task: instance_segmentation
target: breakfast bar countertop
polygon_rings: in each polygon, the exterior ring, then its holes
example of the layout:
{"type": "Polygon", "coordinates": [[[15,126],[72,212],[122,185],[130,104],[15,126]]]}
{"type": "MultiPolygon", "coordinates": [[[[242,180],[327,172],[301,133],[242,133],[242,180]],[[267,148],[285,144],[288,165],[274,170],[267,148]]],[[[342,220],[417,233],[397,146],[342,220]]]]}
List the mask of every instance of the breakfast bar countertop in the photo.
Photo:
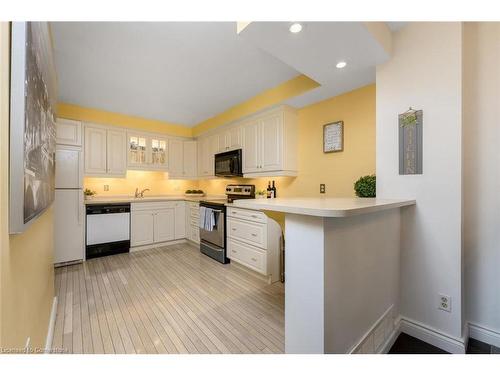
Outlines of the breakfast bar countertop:
{"type": "Polygon", "coordinates": [[[416,201],[412,199],[392,199],[370,198],[276,198],[274,199],[252,199],[238,200],[227,206],[238,208],[242,208],[260,210],[266,210],[286,213],[322,217],[347,217],[401,207],[415,205],[416,201]]]}

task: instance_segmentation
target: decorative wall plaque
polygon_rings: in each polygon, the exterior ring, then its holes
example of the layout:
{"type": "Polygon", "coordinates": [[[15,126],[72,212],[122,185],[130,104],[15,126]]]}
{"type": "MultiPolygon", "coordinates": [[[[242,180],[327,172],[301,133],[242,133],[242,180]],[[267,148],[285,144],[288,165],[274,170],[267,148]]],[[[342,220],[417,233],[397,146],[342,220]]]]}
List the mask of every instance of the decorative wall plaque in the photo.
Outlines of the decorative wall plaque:
{"type": "Polygon", "coordinates": [[[423,133],[423,110],[414,110],[411,108],[398,116],[399,138],[399,174],[401,175],[422,174],[422,164],[423,157],[422,153],[423,133]]]}
{"type": "Polygon", "coordinates": [[[337,121],[329,124],[325,124],[323,128],[323,152],[326,153],[336,152],[343,151],[344,137],[343,125],[343,121],[337,121]]]}

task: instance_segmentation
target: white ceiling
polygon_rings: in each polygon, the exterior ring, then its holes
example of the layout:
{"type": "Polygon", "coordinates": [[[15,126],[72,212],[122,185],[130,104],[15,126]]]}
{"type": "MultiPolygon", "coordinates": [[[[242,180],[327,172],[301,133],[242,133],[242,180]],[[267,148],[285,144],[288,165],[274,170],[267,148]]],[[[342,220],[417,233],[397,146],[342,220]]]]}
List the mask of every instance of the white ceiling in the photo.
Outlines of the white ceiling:
{"type": "Polygon", "coordinates": [[[238,35],[318,82],[321,86],[304,94],[286,101],[290,105],[301,107],[354,89],[375,82],[375,66],[388,60],[389,56],[382,46],[374,37],[362,22],[302,22],[303,28],[300,33],[292,34],[288,31],[290,22],[252,22],[238,35]],[[338,69],[334,66],[340,61],[348,62],[344,69],[338,69]]]}
{"type": "MultiPolygon", "coordinates": [[[[285,103],[299,107],[375,82],[375,66],[390,58],[362,22],[304,22],[302,33],[290,34],[288,22],[252,22],[238,35],[235,22],[91,23],[79,23],[52,23],[60,101],[99,109],[192,126],[300,74],[304,74],[319,82],[321,86],[289,100],[285,103]],[[349,64],[343,69],[336,69],[335,64],[343,59],[349,64]]],[[[402,25],[387,25],[396,28],[402,25]]]]}
{"type": "Polygon", "coordinates": [[[256,95],[296,76],[301,73],[238,37],[235,22],[165,22],[161,23],[66,22],[51,24],[54,40],[55,58],[59,87],[59,101],[147,118],[192,126],[256,95]]]}

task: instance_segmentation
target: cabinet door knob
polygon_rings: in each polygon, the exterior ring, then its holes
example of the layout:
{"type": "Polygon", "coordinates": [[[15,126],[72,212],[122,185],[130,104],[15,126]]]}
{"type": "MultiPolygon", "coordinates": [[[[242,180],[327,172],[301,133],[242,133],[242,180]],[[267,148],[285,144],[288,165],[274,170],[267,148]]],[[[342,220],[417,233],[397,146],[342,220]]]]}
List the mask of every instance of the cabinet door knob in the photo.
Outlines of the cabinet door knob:
{"type": "Polygon", "coordinates": [[[254,237],[256,237],[258,235],[254,233],[250,234],[254,237]]]}
{"type": "Polygon", "coordinates": [[[236,228],[232,228],[233,231],[236,231],[236,228]]]}
{"type": "Polygon", "coordinates": [[[252,261],[256,262],[258,260],[255,258],[251,258],[252,261]]]}

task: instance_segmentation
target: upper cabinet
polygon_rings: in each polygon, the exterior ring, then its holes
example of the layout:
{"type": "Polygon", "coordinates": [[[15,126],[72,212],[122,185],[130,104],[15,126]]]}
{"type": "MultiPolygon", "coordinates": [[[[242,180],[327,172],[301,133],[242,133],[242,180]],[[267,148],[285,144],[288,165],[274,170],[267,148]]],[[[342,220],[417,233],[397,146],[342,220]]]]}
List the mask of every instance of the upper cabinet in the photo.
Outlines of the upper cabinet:
{"type": "Polygon", "coordinates": [[[236,126],[225,129],[218,134],[218,153],[229,151],[242,148],[242,128],[239,126],[236,126]]]}
{"type": "Polygon", "coordinates": [[[290,176],[297,176],[297,160],[298,144],[297,140],[298,124],[296,111],[289,107],[283,106],[246,120],[242,126],[243,132],[243,173],[245,177],[290,176]]]}
{"type": "Polygon", "coordinates": [[[113,129],[91,124],[85,124],[85,130],[84,155],[85,163],[84,170],[86,175],[101,176],[125,176],[127,167],[126,156],[126,131],[118,128],[113,129]]]}
{"type": "Polygon", "coordinates": [[[192,179],[197,178],[197,141],[187,141],[175,139],[171,139],[169,142],[169,158],[170,160],[169,177],[177,179],[192,179]]]}
{"type": "Polygon", "coordinates": [[[127,136],[128,142],[128,160],[127,164],[129,169],[160,170],[166,170],[168,167],[168,139],[165,137],[151,135],[143,133],[128,132],[127,136]]]}
{"type": "Polygon", "coordinates": [[[78,121],[58,118],[56,124],[56,143],[60,145],[82,146],[82,122],[78,121]]]}
{"type": "Polygon", "coordinates": [[[198,139],[198,176],[206,178],[215,176],[215,172],[214,167],[215,163],[214,159],[214,155],[219,152],[219,134],[211,134],[213,135],[203,136],[198,139]]]}

